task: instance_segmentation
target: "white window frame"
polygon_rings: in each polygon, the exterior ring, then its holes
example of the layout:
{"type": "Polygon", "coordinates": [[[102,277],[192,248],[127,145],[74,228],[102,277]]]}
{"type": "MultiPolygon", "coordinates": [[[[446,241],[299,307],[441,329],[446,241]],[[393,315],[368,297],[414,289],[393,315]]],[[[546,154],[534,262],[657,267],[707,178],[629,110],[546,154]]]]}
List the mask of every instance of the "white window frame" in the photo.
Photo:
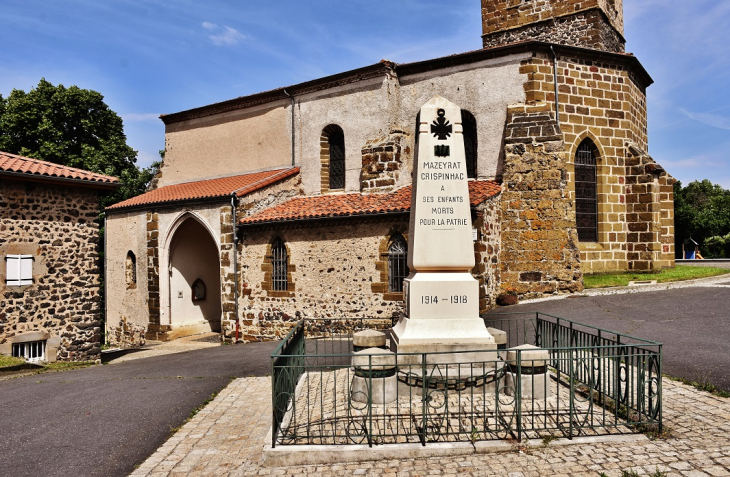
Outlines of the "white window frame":
{"type": "Polygon", "coordinates": [[[39,341],[31,341],[12,344],[12,356],[23,358],[30,363],[34,363],[45,362],[46,339],[39,341]]]}
{"type": "Polygon", "coordinates": [[[33,255],[6,255],[5,259],[6,261],[6,286],[18,286],[29,285],[33,283],[33,255]]]}

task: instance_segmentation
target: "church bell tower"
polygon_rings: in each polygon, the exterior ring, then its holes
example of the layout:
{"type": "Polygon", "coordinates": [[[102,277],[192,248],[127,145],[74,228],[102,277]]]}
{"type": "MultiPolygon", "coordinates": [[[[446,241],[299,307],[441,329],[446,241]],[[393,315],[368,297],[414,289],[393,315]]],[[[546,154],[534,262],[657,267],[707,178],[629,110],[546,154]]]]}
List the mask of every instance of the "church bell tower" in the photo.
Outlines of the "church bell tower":
{"type": "Polygon", "coordinates": [[[623,0],[481,0],[483,32],[483,47],[489,48],[516,42],[535,40],[613,52],[624,52],[625,40],[623,36],[623,0]]]}

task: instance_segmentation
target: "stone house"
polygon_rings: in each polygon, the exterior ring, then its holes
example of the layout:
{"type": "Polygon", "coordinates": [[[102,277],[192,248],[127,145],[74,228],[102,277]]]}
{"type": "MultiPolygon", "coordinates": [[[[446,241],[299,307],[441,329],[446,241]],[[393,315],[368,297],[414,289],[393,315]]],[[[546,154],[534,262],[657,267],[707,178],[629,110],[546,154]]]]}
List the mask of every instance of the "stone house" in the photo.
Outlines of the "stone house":
{"type": "Polygon", "coordinates": [[[0,152],[0,290],[0,354],[24,357],[30,361],[94,361],[100,358],[102,327],[100,286],[99,233],[98,221],[100,196],[120,186],[117,178],[11,154],[0,152]]]}
{"type": "Polygon", "coordinates": [[[166,156],[152,191],[108,209],[109,238],[109,326],[120,342],[132,344],[143,335],[164,338],[203,329],[220,330],[229,337],[238,323],[246,341],[280,337],[298,317],[364,318],[397,316],[403,307],[402,280],[408,273],[406,257],[411,178],[419,108],[437,94],[461,107],[474,230],[475,276],[480,282],[480,309],[487,310],[502,292],[524,298],[582,290],[582,274],[619,270],[649,271],[674,266],[672,178],[647,154],[646,89],[653,81],[635,56],[624,53],[622,0],[482,0],[483,49],[404,65],[386,61],[320,79],[163,116],[166,127],[166,156]],[[137,282],[125,278],[126,262],[137,263],[137,282]]]}

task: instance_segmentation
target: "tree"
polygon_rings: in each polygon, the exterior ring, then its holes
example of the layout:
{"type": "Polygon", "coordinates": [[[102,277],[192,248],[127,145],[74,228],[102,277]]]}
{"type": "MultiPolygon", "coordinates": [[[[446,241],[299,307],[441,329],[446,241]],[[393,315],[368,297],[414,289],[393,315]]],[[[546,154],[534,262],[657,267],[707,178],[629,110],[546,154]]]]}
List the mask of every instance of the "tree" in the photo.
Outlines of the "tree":
{"type": "Polygon", "coordinates": [[[730,191],[724,189],[719,185],[713,184],[707,179],[700,181],[693,181],[685,187],[679,181],[674,184],[675,226],[675,240],[677,251],[681,251],[682,243],[691,237],[700,244],[704,257],[712,257],[724,254],[721,240],[717,239],[707,240],[713,237],[722,237],[730,233],[730,191]]]}
{"type": "Polygon", "coordinates": [[[29,93],[14,88],[7,98],[0,97],[0,150],[120,178],[124,186],[105,199],[102,205],[106,206],[144,192],[149,182],[156,172],[156,164],[150,168],[141,170],[136,166],[137,152],[127,145],[121,118],[105,104],[103,96],[98,92],[72,86],[67,88],[62,85],[55,86],[43,78],[29,93]]]}

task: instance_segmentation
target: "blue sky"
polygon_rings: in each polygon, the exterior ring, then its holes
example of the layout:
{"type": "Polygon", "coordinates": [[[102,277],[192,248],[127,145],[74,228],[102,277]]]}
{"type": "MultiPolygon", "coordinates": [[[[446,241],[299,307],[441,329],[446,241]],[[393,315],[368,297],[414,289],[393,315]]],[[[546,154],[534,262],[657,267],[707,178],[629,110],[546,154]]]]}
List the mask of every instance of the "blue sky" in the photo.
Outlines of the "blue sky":
{"type": "MultiPolygon", "coordinates": [[[[139,165],[149,165],[164,146],[164,128],[157,116],[295,83],[375,63],[384,58],[397,62],[416,61],[480,48],[481,21],[479,0],[282,0],[266,2],[247,0],[108,0],[3,0],[0,18],[0,94],[7,96],[14,87],[28,91],[43,77],[54,84],[76,85],[102,92],[108,105],[123,117],[129,144],[139,152],[139,165]]],[[[727,60],[726,32],[730,30],[730,1],[704,0],[625,0],[627,51],[635,54],[655,80],[648,92],[650,154],[683,183],[707,178],[730,189],[730,64],[727,60]]]]}

